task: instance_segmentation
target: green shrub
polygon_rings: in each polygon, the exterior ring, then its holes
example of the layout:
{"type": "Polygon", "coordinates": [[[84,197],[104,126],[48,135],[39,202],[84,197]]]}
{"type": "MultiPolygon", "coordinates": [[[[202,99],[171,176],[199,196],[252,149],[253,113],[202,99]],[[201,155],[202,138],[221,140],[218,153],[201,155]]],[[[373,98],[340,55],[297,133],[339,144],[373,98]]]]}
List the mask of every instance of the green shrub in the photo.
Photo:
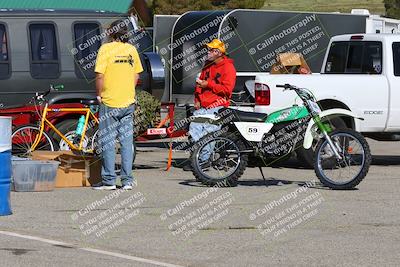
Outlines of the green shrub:
{"type": "Polygon", "coordinates": [[[135,119],[135,132],[137,136],[145,132],[147,128],[156,127],[160,120],[160,110],[161,102],[157,99],[147,92],[142,90],[137,89],[136,92],[137,105],[136,105],[134,121],[135,119]]]}

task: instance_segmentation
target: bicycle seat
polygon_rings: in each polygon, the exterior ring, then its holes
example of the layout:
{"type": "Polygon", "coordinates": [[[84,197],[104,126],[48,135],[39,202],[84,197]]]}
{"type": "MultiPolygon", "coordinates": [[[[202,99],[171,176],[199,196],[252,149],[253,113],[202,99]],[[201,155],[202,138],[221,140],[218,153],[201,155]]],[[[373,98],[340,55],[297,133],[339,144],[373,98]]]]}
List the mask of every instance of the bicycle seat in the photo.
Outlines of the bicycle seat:
{"type": "Polygon", "coordinates": [[[96,105],[98,105],[99,104],[97,99],[84,99],[80,100],[80,103],[87,106],[96,105]]]}
{"type": "Polygon", "coordinates": [[[226,116],[230,116],[230,114],[233,114],[234,118],[233,121],[252,122],[265,122],[268,116],[268,114],[264,113],[250,112],[233,109],[227,108],[221,108],[218,112],[218,113],[222,113],[225,111],[226,116]],[[231,111],[228,113],[227,109],[231,111]]]}

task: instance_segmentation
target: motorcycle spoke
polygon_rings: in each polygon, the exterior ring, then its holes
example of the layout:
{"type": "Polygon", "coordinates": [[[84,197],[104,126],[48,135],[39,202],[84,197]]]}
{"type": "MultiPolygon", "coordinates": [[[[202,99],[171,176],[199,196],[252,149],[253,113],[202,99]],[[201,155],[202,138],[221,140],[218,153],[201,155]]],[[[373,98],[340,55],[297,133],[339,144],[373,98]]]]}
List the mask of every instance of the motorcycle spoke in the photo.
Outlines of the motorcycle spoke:
{"type": "Polygon", "coordinates": [[[338,152],[342,159],[336,159],[336,155],[331,155],[330,151],[326,149],[330,145],[327,141],[320,149],[320,154],[318,158],[322,173],[326,180],[339,184],[345,184],[353,180],[360,172],[362,168],[364,160],[364,151],[361,144],[358,140],[353,137],[354,136],[344,134],[344,136],[333,136],[332,140],[336,147],[338,152]]]}
{"type": "Polygon", "coordinates": [[[230,175],[236,170],[239,165],[240,161],[240,153],[238,147],[230,140],[226,138],[217,138],[207,143],[203,144],[198,153],[198,166],[203,175],[212,179],[220,180],[224,179],[230,175]],[[210,152],[209,158],[205,159],[201,159],[210,152]]]}
{"type": "Polygon", "coordinates": [[[227,162],[231,161],[235,163],[236,164],[238,164],[238,161],[234,161],[234,159],[230,158],[226,159],[225,158],[225,162],[227,162]]]}

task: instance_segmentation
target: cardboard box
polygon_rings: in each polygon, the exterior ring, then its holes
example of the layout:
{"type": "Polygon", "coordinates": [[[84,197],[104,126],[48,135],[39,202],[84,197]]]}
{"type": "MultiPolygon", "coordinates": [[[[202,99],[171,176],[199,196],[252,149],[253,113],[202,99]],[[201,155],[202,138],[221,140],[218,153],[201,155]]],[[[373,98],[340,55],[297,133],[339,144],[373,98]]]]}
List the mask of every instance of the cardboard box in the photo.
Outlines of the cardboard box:
{"type": "Polygon", "coordinates": [[[76,187],[89,186],[93,184],[101,182],[101,160],[92,156],[82,156],[76,155],[71,151],[34,151],[32,154],[33,159],[38,160],[56,160],[60,162],[58,169],[55,183],[55,187],[61,188],[70,187],[76,187]]]}
{"type": "Polygon", "coordinates": [[[35,160],[53,160],[59,156],[60,155],[67,153],[68,154],[73,152],[67,151],[45,151],[37,150],[32,152],[32,159],[35,160]]]}
{"type": "Polygon", "coordinates": [[[270,74],[311,74],[311,70],[303,57],[303,55],[299,53],[293,53],[287,52],[289,53],[282,53],[277,55],[276,61],[277,61],[271,68],[270,74]]]}
{"type": "Polygon", "coordinates": [[[81,187],[83,186],[83,182],[85,178],[85,170],[79,169],[74,169],[66,168],[62,166],[60,166],[57,171],[57,174],[55,186],[56,188],[77,187],[81,187]]]}

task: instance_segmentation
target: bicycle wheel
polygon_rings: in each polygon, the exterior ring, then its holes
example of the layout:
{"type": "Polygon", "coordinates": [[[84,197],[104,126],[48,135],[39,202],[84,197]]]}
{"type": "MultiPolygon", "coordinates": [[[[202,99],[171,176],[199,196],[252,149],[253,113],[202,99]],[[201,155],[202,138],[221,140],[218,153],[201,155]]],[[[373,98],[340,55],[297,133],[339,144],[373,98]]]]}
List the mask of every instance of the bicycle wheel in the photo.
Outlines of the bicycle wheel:
{"type": "MultiPolygon", "coordinates": [[[[82,151],[83,153],[87,153],[89,151],[93,151],[90,143],[92,138],[86,134],[84,140],[83,138],[82,151]]],[[[79,146],[78,141],[80,141],[80,138],[77,142],[76,139],[77,138],[76,131],[74,130],[72,131],[70,131],[64,134],[65,135],[66,139],[72,143],[78,143],[75,145],[79,146]]],[[[59,150],[67,151],[71,150],[71,149],[67,142],[63,139],[61,139],[59,143],[59,150]]]]}
{"type": "MultiPolygon", "coordinates": [[[[32,146],[40,132],[40,128],[35,125],[27,125],[18,127],[13,131],[12,136],[12,154],[16,156],[23,157],[31,157],[32,153],[32,146]]],[[[39,143],[34,150],[44,150],[53,151],[57,150],[57,147],[50,136],[45,132],[43,132],[42,137],[39,143]]]]}
{"type": "Polygon", "coordinates": [[[331,132],[329,135],[337,151],[341,158],[337,158],[327,139],[322,139],[317,147],[314,165],[315,172],[321,183],[333,189],[351,189],[358,185],[365,177],[368,173],[372,158],[368,144],[364,137],[359,133],[349,129],[342,129],[331,132]]]}
{"type": "MultiPolygon", "coordinates": [[[[55,127],[62,133],[63,133],[67,140],[77,146],[79,146],[79,142],[80,142],[82,137],[76,135],[76,131],[78,120],[66,120],[60,123],[55,127]]],[[[82,155],[86,155],[86,153],[93,153],[93,149],[92,144],[93,134],[96,130],[89,126],[85,133],[85,137],[83,138],[82,149],[81,151],[74,151],[75,154],[82,155]]],[[[52,136],[54,141],[58,144],[59,151],[68,151],[72,149],[62,137],[55,133],[52,136]]]]}
{"type": "Polygon", "coordinates": [[[240,152],[246,148],[242,141],[235,136],[225,134],[215,137],[212,133],[205,136],[198,141],[198,148],[195,144],[192,157],[192,171],[197,180],[206,185],[211,186],[227,187],[236,186],[239,179],[244,172],[247,165],[248,155],[240,152]]]}
{"type": "MultiPolygon", "coordinates": [[[[57,123],[55,126],[59,131],[65,135],[70,132],[76,130],[79,118],[75,118],[77,119],[67,119],[57,123]]],[[[50,130],[49,133],[53,139],[55,143],[61,144],[59,143],[62,141],[62,138],[56,133],[52,130],[50,130]]],[[[61,145],[60,146],[59,146],[61,151],[65,149],[61,149],[61,145]]]]}

